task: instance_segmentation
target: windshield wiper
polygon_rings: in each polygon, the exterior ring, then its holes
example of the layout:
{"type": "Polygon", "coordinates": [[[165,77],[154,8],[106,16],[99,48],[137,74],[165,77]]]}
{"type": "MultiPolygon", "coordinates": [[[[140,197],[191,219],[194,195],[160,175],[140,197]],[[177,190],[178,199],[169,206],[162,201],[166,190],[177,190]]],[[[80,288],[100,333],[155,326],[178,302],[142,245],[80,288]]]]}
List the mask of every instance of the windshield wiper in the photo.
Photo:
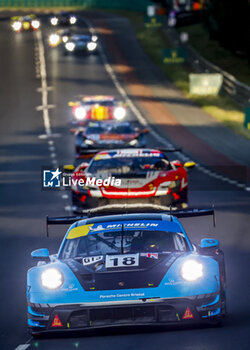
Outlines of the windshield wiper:
{"type": "Polygon", "coordinates": [[[102,242],[111,248],[112,248],[118,251],[119,250],[116,246],[116,245],[111,242],[108,241],[102,238],[102,237],[97,236],[93,238],[95,238],[95,239],[102,242]]]}

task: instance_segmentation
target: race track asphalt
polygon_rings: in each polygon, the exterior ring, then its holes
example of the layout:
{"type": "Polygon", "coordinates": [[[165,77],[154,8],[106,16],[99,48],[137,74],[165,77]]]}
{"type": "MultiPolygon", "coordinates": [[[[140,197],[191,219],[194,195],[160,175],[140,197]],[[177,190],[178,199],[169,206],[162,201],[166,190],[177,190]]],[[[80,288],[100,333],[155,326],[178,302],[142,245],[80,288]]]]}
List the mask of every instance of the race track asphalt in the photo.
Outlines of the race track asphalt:
{"type": "MultiPolygon", "coordinates": [[[[55,106],[49,110],[52,132],[58,135],[50,140],[38,137],[45,133],[41,111],[37,111],[36,107],[41,105],[41,92],[37,91],[41,84],[40,78],[36,76],[36,40],[34,34],[30,32],[16,34],[11,31],[8,20],[0,20],[0,50],[1,54],[0,67],[1,86],[0,103],[0,144],[1,148],[0,179],[0,213],[1,217],[0,256],[1,305],[0,310],[0,350],[14,349],[27,342],[28,349],[53,350],[88,349],[86,348],[109,350],[120,349],[189,350],[250,349],[250,305],[249,300],[250,278],[249,270],[250,260],[250,245],[249,216],[250,212],[249,193],[204,174],[195,169],[190,172],[190,206],[206,206],[215,205],[217,214],[217,225],[214,229],[210,219],[185,220],[184,225],[194,242],[199,242],[202,237],[214,237],[218,238],[225,253],[228,284],[228,317],[221,328],[199,327],[184,329],[149,328],[97,331],[63,337],[48,337],[40,339],[31,339],[26,330],[26,305],[25,294],[27,269],[35,264],[30,257],[30,252],[36,248],[48,247],[51,253],[56,253],[66,228],[62,227],[52,231],[50,239],[46,238],[45,227],[45,215],[69,215],[70,201],[63,191],[41,191],[41,166],[50,166],[55,158],[59,165],[72,163],[74,159],[73,138],[69,132],[70,122],[70,111],[66,104],[75,94],[111,94],[119,97],[119,93],[109,77],[99,56],[78,57],[64,56],[56,49],[50,49],[46,43],[46,38],[50,30],[44,21],[42,29],[47,69],[47,83],[52,89],[49,93],[49,103],[55,106]]],[[[158,140],[148,136],[148,146],[159,145],[158,140]]],[[[135,117],[130,110],[130,119],[135,121],[135,117]]]]}

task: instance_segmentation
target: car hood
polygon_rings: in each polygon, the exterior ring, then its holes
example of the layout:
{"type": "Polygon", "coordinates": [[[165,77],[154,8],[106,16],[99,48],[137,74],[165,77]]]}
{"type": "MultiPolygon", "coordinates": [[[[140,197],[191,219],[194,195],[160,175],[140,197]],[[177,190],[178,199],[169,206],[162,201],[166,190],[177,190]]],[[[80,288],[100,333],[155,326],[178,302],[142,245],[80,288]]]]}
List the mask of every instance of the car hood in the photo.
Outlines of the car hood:
{"type": "Polygon", "coordinates": [[[75,275],[85,291],[109,290],[133,288],[145,288],[158,286],[168,270],[181,253],[177,252],[171,253],[146,253],[127,254],[102,255],[91,257],[79,258],[66,260],[65,262],[75,275]],[[137,261],[136,266],[130,265],[126,265],[122,263],[133,256],[137,261]],[[114,262],[114,259],[118,259],[120,261],[114,262]],[[114,266],[115,262],[119,266],[114,266]]]}

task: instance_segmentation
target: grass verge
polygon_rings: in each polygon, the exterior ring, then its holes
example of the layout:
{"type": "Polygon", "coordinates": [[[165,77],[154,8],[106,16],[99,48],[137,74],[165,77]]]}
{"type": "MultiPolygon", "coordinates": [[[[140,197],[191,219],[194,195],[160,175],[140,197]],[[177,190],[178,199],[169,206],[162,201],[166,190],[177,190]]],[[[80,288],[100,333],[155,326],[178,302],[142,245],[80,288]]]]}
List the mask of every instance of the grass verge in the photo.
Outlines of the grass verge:
{"type": "Polygon", "coordinates": [[[193,101],[214,118],[229,127],[236,133],[250,140],[250,131],[243,127],[244,115],[243,109],[225,94],[222,93],[218,96],[209,96],[203,97],[191,95],[189,93],[189,73],[191,73],[190,67],[187,65],[167,65],[162,62],[162,48],[171,47],[171,45],[164,33],[162,29],[148,29],[144,27],[144,16],[142,13],[119,10],[109,10],[107,11],[128,18],[133,26],[138,40],[146,52],[152,60],[155,63],[162,69],[168,79],[172,81],[185,95],[189,99],[193,101]]]}
{"type": "Polygon", "coordinates": [[[178,29],[179,32],[187,32],[189,35],[189,41],[192,46],[205,58],[221,68],[226,71],[230,72],[234,76],[240,81],[250,86],[250,66],[247,57],[243,55],[239,56],[232,53],[221,46],[217,40],[211,40],[208,31],[203,23],[196,24],[184,27],[178,29]]]}

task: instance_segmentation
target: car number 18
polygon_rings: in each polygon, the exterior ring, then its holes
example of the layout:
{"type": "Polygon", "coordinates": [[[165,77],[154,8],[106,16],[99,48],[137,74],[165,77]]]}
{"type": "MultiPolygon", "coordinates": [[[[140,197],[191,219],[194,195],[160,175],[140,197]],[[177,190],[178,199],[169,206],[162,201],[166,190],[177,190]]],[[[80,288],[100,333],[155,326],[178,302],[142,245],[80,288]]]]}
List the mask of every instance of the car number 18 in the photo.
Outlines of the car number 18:
{"type": "Polygon", "coordinates": [[[107,255],[106,258],[106,262],[105,264],[106,268],[125,267],[131,267],[138,266],[139,264],[139,254],[126,254],[124,255],[107,255]]]}

